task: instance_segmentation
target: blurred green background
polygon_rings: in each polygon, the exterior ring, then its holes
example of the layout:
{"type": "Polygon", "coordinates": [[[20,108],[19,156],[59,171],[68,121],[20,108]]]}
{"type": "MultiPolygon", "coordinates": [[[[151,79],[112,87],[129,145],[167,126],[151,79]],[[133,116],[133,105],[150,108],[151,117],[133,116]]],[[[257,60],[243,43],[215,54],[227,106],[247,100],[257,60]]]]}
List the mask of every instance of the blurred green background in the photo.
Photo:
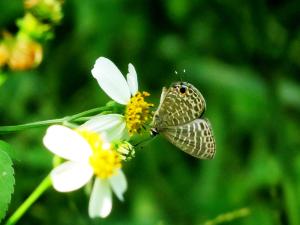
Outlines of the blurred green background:
{"type": "MultiPolygon", "coordinates": [[[[44,59],[39,69],[25,72],[9,72],[7,81],[0,87],[0,120],[2,125],[10,125],[65,116],[103,105],[109,99],[89,73],[97,57],[104,56],[109,58],[126,74],[129,61],[135,65],[139,78],[140,89],[151,92],[151,100],[157,105],[162,87],[181,79],[193,83],[203,94],[207,103],[206,117],[211,121],[217,144],[217,153],[215,159],[208,161],[194,159],[177,149],[160,136],[136,154],[136,158],[124,166],[129,185],[123,204],[114,198],[113,210],[109,218],[92,220],[87,215],[88,198],[82,190],[62,195],[50,188],[31,208],[19,224],[60,224],[112,224],[153,225],[178,224],[199,225],[223,213],[246,207],[252,211],[249,216],[226,223],[247,225],[254,224],[272,225],[281,224],[300,225],[300,128],[299,124],[300,98],[300,1],[236,1],[204,0],[198,1],[172,0],[160,1],[90,0],[86,1],[66,0],[63,8],[64,18],[55,31],[55,38],[46,44],[44,59]],[[175,69],[180,75],[175,75],[175,69]]],[[[15,190],[9,210],[9,216],[50,171],[52,156],[43,146],[41,140],[46,128],[40,128],[0,137],[14,146],[16,157],[15,163],[16,183],[15,190]]],[[[16,19],[24,15],[22,1],[1,0],[0,28],[13,28],[16,19]]]]}

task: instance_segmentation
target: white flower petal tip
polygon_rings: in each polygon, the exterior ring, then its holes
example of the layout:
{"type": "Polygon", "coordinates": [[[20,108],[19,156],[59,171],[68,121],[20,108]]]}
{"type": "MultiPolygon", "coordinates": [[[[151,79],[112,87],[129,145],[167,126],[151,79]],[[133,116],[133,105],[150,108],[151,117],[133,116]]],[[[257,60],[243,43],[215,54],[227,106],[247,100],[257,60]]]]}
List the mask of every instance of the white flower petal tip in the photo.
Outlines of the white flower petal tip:
{"type": "Polygon", "coordinates": [[[130,91],[126,80],[120,71],[115,65],[112,61],[104,57],[101,57],[97,59],[93,69],[91,70],[92,74],[97,81],[100,86],[108,96],[117,102],[124,105],[128,103],[130,99],[130,91]]]}
{"type": "Polygon", "coordinates": [[[87,165],[79,163],[68,161],[64,163],[55,168],[51,171],[50,175],[54,189],[60,192],[70,192],[76,190],[80,188],[89,182],[93,175],[93,171],[91,167],[87,164],[87,165]]]}
{"type": "Polygon", "coordinates": [[[96,178],[91,195],[89,203],[89,216],[92,218],[99,217],[103,218],[107,217],[110,213],[112,209],[112,195],[111,190],[107,181],[108,180],[101,180],[97,178],[96,178]]]}
{"type": "Polygon", "coordinates": [[[128,66],[127,82],[130,90],[131,94],[134,95],[137,93],[138,89],[138,85],[137,74],[135,69],[133,65],[130,63],[128,66]]]}
{"type": "Polygon", "coordinates": [[[67,127],[60,125],[53,125],[48,128],[46,133],[43,139],[44,144],[48,150],[61,157],[72,161],[76,161],[80,162],[87,161],[89,157],[92,153],[90,146],[82,136],[81,136],[75,131],[67,127]]]}
{"type": "Polygon", "coordinates": [[[125,192],[127,189],[127,181],[125,176],[121,169],[119,170],[117,174],[113,176],[109,179],[113,190],[116,195],[117,196],[119,200],[124,201],[124,197],[123,196],[125,192]]]}

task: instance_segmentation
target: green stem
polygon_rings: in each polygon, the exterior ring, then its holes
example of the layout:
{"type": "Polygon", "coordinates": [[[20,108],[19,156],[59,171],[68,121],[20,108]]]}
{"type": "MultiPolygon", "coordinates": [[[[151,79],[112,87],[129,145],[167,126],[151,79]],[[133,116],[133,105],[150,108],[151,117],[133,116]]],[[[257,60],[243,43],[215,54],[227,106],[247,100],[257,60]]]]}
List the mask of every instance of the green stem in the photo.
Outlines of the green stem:
{"type": "Polygon", "coordinates": [[[103,106],[105,107],[101,107],[88,110],[71,116],[68,116],[61,118],[35,122],[18,125],[12,126],[0,126],[0,134],[4,134],[6,133],[20,131],[25,129],[41,127],[50,125],[54,124],[58,124],[67,122],[76,121],[80,119],[81,117],[109,110],[111,109],[111,106],[103,106]]]}
{"type": "Polygon", "coordinates": [[[223,223],[227,223],[232,222],[232,221],[240,218],[245,217],[250,215],[250,209],[248,208],[242,208],[240,209],[226,213],[221,214],[216,217],[215,219],[204,222],[203,225],[215,225],[223,223]]]}
{"type": "Polygon", "coordinates": [[[20,131],[25,129],[34,128],[40,127],[53,124],[62,123],[66,121],[64,118],[60,118],[62,119],[56,119],[41,121],[29,123],[19,125],[9,126],[1,126],[0,129],[0,134],[3,134],[11,132],[20,131]]]}
{"type": "Polygon", "coordinates": [[[19,207],[14,213],[7,221],[5,225],[13,225],[18,222],[18,221],[29,208],[51,185],[51,180],[49,174],[30,195],[19,207]]]}
{"type": "Polygon", "coordinates": [[[137,148],[143,148],[146,144],[150,144],[148,143],[152,141],[158,136],[156,135],[157,136],[149,135],[147,132],[147,134],[142,136],[139,140],[132,140],[133,144],[134,147],[137,148]]]}
{"type": "Polygon", "coordinates": [[[64,118],[69,118],[69,122],[77,119],[81,117],[86,116],[92,114],[99,113],[105,111],[110,110],[113,108],[110,106],[102,106],[104,107],[100,107],[92,109],[76,114],[72,116],[66,117],[64,118]]]}

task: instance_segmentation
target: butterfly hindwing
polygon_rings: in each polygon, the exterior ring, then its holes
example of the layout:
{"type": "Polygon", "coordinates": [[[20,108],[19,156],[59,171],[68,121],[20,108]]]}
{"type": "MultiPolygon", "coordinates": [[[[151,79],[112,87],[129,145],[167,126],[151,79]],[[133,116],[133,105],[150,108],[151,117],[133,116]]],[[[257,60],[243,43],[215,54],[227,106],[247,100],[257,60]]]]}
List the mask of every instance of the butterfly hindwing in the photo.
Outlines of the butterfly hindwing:
{"type": "Polygon", "coordinates": [[[212,159],[215,154],[215,141],[209,121],[206,119],[196,119],[191,122],[181,125],[170,127],[163,129],[160,133],[166,137],[170,142],[182,150],[191,155],[197,158],[204,159],[212,159]]]}

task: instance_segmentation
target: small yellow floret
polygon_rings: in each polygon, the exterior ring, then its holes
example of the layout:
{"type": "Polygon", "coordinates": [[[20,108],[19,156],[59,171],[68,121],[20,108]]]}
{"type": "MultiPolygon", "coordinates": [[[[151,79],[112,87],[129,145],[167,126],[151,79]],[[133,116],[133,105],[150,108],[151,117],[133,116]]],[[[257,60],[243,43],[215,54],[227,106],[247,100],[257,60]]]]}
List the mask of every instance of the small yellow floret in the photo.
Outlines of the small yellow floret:
{"type": "Polygon", "coordinates": [[[99,150],[101,151],[93,152],[95,153],[91,156],[89,161],[94,170],[94,172],[99,178],[104,179],[108,178],[115,174],[116,173],[117,169],[121,168],[121,159],[119,155],[119,154],[114,151],[110,150],[99,150]]]}
{"type": "Polygon", "coordinates": [[[149,108],[153,106],[153,104],[149,103],[144,100],[144,98],[149,96],[150,94],[147,92],[138,92],[132,97],[131,98],[129,104],[128,103],[126,107],[125,114],[126,124],[129,131],[129,134],[132,135],[136,133],[140,133],[143,126],[151,117],[151,113],[149,109],[149,108]]]}
{"type": "Polygon", "coordinates": [[[94,132],[92,132],[84,130],[78,130],[79,134],[89,143],[92,149],[93,153],[89,158],[89,162],[93,169],[96,176],[102,179],[105,179],[110,177],[115,174],[117,170],[121,168],[121,158],[119,154],[111,149],[111,145],[107,143],[104,143],[100,135],[94,132]]]}

